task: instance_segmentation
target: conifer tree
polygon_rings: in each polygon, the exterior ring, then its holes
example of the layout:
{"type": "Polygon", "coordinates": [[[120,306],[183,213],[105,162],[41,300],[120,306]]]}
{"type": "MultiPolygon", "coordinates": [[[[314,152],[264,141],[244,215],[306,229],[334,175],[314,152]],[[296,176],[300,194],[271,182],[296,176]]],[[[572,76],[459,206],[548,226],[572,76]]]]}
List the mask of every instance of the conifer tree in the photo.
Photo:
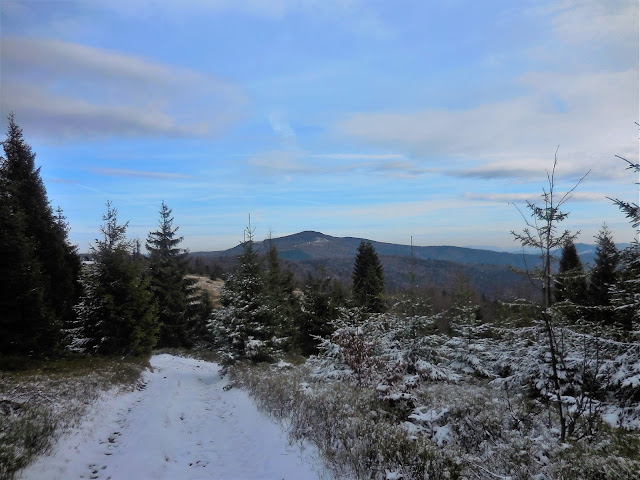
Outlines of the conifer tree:
{"type": "MultiPolygon", "coordinates": [[[[0,162],[1,195],[2,209],[8,216],[2,223],[3,246],[8,256],[12,250],[16,256],[5,261],[11,264],[12,273],[1,271],[3,277],[16,275],[22,279],[0,294],[8,296],[0,301],[8,310],[5,318],[21,319],[22,324],[20,339],[8,340],[15,352],[42,354],[52,351],[60,343],[63,323],[69,321],[74,317],[73,306],[77,300],[79,292],[77,281],[80,265],[75,247],[70,244],[67,237],[68,229],[60,212],[56,219],[49,204],[45,188],[40,175],[40,169],[35,167],[35,154],[23,138],[22,130],[15,122],[14,116],[10,114],[7,137],[3,142],[4,156],[0,162]],[[25,337],[27,331],[37,336],[26,342],[25,337]],[[25,278],[30,278],[33,284],[25,283],[25,278]],[[29,305],[23,303],[33,300],[33,304],[29,305]]],[[[0,336],[11,338],[12,331],[0,331],[0,336]]]]}
{"type": "Polygon", "coordinates": [[[258,361],[271,359],[277,348],[277,341],[272,313],[269,307],[265,293],[265,272],[263,260],[256,249],[253,240],[253,231],[248,227],[245,232],[245,239],[242,243],[242,252],[238,258],[238,265],[234,273],[229,276],[221,290],[220,301],[223,307],[214,312],[210,326],[214,339],[214,345],[232,361],[239,358],[247,358],[258,361]]]}
{"type": "Polygon", "coordinates": [[[558,273],[554,278],[555,282],[554,295],[556,302],[569,302],[575,305],[583,305],[586,300],[586,291],[587,287],[584,269],[573,240],[569,237],[562,248],[558,273]]]}
{"type": "Polygon", "coordinates": [[[385,311],[386,307],[384,295],[385,289],[384,274],[382,265],[374,248],[370,241],[362,241],[359,245],[352,274],[352,298],[356,306],[364,308],[367,311],[373,313],[380,313],[385,311]]]}
{"type": "Polygon", "coordinates": [[[614,319],[617,324],[627,331],[640,327],[640,244],[636,241],[624,250],[620,255],[619,269],[615,284],[610,287],[609,291],[611,303],[614,311],[614,319]]]}
{"type": "Polygon", "coordinates": [[[281,339],[280,349],[291,350],[298,342],[299,335],[294,319],[300,312],[300,303],[295,293],[296,287],[293,272],[282,267],[276,246],[269,240],[270,247],[266,257],[265,290],[266,300],[270,309],[272,318],[275,328],[276,337],[281,339]]]}
{"type": "Polygon", "coordinates": [[[611,307],[611,294],[609,290],[616,283],[616,271],[619,261],[619,252],[613,240],[612,235],[605,224],[596,237],[597,243],[595,262],[594,266],[591,270],[589,278],[588,295],[589,303],[593,308],[593,317],[595,320],[602,321],[608,324],[613,324],[614,316],[611,307]]]}
{"type": "Polygon", "coordinates": [[[541,206],[528,201],[527,207],[533,220],[529,220],[520,212],[526,225],[521,233],[511,231],[512,235],[525,247],[532,247],[539,250],[543,268],[538,273],[541,281],[542,307],[540,312],[547,337],[551,370],[551,379],[560,426],[560,440],[564,443],[568,432],[567,428],[568,408],[563,398],[563,379],[559,372],[563,369],[564,359],[561,345],[556,337],[553,315],[553,286],[555,282],[552,267],[553,251],[573,240],[577,237],[578,233],[572,234],[568,229],[559,234],[558,229],[559,224],[567,218],[569,214],[561,210],[572,194],[589,172],[578,181],[571,190],[561,195],[557,195],[555,183],[555,172],[557,165],[557,149],[552,170],[547,172],[548,186],[543,189],[541,206]]]}
{"type": "Polygon", "coordinates": [[[345,297],[341,296],[339,286],[332,282],[330,277],[326,275],[324,269],[320,268],[316,276],[310,278],[303,290],[303,299],[301,312],[295,318],[298,327],[300,348],[303,355],[310,355],[318,353],[318,346],[320,342],[317,337],[326,337],[334,331],[331,322],[340,317],[340,308],[345,306],[345,297]]]}
{"type": "Polygon", "coordinates": [[[171,347],[190,346],[192,340],[189,333],[188,316],[189,297],[192,293],[194,282],[185,278],[187,271],[187,252],[178,246],[184,238],[176,235],[179,227],[173,227],[174,219],[171,215],[172,211],[163,201],[160,212],[159,230],[148,233],[146,248],[150,255],[149,260],[149,272],[152,291],[156,299],[158,307],[158,317],[160,328],[158,346],[163,347],[171,347]]]}
{"type": "Polygon", "coordinates": [[[9,193],[4,179],[0,178],[0,353],[5,354],[31,354],[43,350],[50,350],[53,345],[47,345],[51,328],[50,320],[51,312],[47,311],[44,302],[44,281],[42,277],[33,244],[25,234],[24,215],[19,211],[13,211],[8,198],[9,193]]]}
{"type": "Polygon", "coordinates": [[[74,338],[72,348],[76,350],[107,355],[141,355],[150,353],[156,342],[157,326],[157,309],[150,287],[149,279],[145,277],[143,262],[131,254],[132,244],[125,238],[128,222],[122,225],[118,224],[116,209],[108,201],[107,211],[103,218],[104,223],[101,227],[102,239],[95,239],[95,244],[91,248],[95,263],[87,267],[82,278],[84,293],[80,302],[76,308],[78,315],[77,327],[73,330],[74,338]]]}
{"type": "MultiPolygon", "coordinates": [[[[633,228],[635,228],[637,233],[640,233],[639,226],[640,228],[640,207],[638,204],[617,199],[608,198],[613,201],[626,216],[631,223],[633,228]]],[[[616,155],[619,158],[628,164],[627,169],[633,171],[639,175],[638,182],[636,183],[640,184],[640,163],[635,163],[616,155]]]]}
{"type": "MultiPolygon", "coordinates": [[[[615,285],[610,288],[611,301],[616,313],[616,320],[624,329],[629,330],[640,328],[640,208],[638,204],[615,199],[611,199],[629,219],[632,226],[636,231],[636,240],[621,253],[618,277],[615,285]]],[[[631,170],[640,176],[640,163],[633,163],[623,159],[628,164],[627,169],[631,170]]]]}

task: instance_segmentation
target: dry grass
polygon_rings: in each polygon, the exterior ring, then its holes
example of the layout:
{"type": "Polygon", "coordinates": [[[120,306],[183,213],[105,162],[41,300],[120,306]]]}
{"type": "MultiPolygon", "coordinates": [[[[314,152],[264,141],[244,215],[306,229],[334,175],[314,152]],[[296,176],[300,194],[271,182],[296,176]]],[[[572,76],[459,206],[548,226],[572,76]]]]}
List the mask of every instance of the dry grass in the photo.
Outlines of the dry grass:
{"type": "Polygon", "coordinates": [[[391,471],[402,475],[402,479],[445,478],[464,478],[473,479],[498,478],[518,480],[541,478],[573,480],[584,479],[637,479],[640,463],[640,438],[636,432],[617,430],[602,424],[600,438],[590,442],[573,442],[567,445],[558,445],[547,425],[547,411],[533,407],[530,400],[522,396],[503,398],[504,392],[497,392],[483,379],[470,378],[463,382],[427,382],[411,390],[415,403],[434,413],[431,421],[415,421],[410,425],[407,410],[399,403],[381,399],[374,389],[359,386],[344,380],[325,380],[314,377],[305,365],[285,368],[237,362],[229,371],[235,384],[248,390],[260,408],[282,423],[293,440],[307,440],[316,446],[327,465],[337,477],[364,480],[386,478],[391,471]]]}
{"type": "Polygon", "coordinates": [[[219,279],[213,280],[205,276],[193,275],[186,275],[186,278],[190,279],[195,280],[195,288],[208,292],[215,306],[219,306],[220,290],[224,284],[224,281],[219,279]]]}
{"type": "Polygon", "coordinates": [[[144,369],[149,367],[148,358],[111,358],[75,356],[67,358],[49,361],[41,361],[29,364],[13,359],[2,363],[6,366],[22,365],[23,369],[0,370],[0,446],[0,479],[11,479],[21,469],[28,465],[35,456],[46,452],[61,434],[78,424],[89,406],[104,392],[113,388],[127,390],[135,387],[144,369]]]}

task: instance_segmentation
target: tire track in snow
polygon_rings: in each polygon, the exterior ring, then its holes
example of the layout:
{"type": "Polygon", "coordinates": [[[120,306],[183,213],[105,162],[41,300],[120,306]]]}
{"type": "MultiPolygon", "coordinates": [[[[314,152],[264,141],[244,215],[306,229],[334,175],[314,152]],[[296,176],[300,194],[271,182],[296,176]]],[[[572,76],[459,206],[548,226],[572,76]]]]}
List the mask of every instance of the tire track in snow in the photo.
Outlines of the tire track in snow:
{"type": "Polygon", "coordinates": [[[91,480],[150,479],[312,479],[329,477],[314,457],[313,449],[302,450],[297,446],[290,446],[280,428],[257,411],[245,392],[238,389],[223,390],[228,381],[220,377],[218,364],[163,354],[152,357],[153,372],[146,372],[140,390],[102,400],[93,410],[79,429],[59,441],[51,455],[41,458],[23,472],[20,478],[32,480],[83,479],[91,480]]]}

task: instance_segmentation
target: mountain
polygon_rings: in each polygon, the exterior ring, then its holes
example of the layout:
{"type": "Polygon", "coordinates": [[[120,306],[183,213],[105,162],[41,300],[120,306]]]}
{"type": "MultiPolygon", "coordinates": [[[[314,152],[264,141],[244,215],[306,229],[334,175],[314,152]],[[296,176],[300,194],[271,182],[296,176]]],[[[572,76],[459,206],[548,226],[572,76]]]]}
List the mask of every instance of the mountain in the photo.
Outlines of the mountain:
{"type": "MultiPolygon", "coordinates": [[[[336,237],[313,231],[305,231],[294,234],[255,243],[258,249],[268,250],[270,241],[277,248],[281,258],[297,261],[302,260],[337,259],[342,258],[354,258],[361,241],[368,241],[367,239],[351,237],[336,237]]],[[[518,268],[525,268],[538,262],[538,256],[530,254],[524,255],[520,254],[451,246],[413,246],[413,255],[415,259],[438,260],[467,264],[511,266],[518,268]]],[[[390,256],[411,257],[411,246],[370,240],[379,255],[384,256],[390,256]]],[[[194,255],[220,257],[237,256],[241,251],[241,245],[227,250],[215,252],[195,252],[194,255]]]]}
{"type": "MultiPolygon", "coordinates": [[[[412,246],[372,241],[384,267],[387,291],[410,288],[412,267],[414,272],[415,286],[439,290],[450,290],[461,277],[468,279],[478,293],[493,298],[530,297],[534,295],[527,277],[514,272],[513,268],[523,270],[534,266],[540,261],[538,256],[450,246],[413,246],[413,259],[411,258],[412,246]]],[[[349,285],[354,261],[360,242],[367,239],[351,237],[336,237],[313,231],[304,231],[291,235],[255,242],[257,249],[266,252],[271,242],[278,250],[280,256],[294,272],[298,281],[303,282],[321,267],[331,277],[349,285]]],[[[224,270],[231,270],[243,247],[239,245],[228,250],[213,252],[195,252],[190,254],[192,259],[206,263],[215,263],[224,270]]]]}

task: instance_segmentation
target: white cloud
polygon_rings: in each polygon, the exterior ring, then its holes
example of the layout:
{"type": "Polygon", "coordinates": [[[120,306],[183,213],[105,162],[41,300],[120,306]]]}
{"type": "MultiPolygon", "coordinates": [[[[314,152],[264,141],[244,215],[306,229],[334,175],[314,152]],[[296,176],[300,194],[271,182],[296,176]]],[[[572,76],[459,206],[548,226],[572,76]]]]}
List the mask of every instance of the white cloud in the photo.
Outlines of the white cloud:
{"type": "Polygon", "coordinates": [[[248,102],[247,96],[237,85],[184,68],[154,62],[150,60],[68,42],[20,37],[6,37],[1,44],[3,61],[1,107],[3,111],[14,111],[21,124],[40,134],[51,136],[85,136],[92,137],[116,135],[129,136],[202,136],[219,134],[242,117],[248,102]]]}
{"type": "Polygon", "coordinates": [[[582,73],[559,73],[537,72],[521,76],[518,82],[529,91],[526,95],[494,103],[486,103],[471,109],[449,110],[429,109],[412,113],[354,113],[341,120],[335,127],[339,133],[361,139],[371,144],[393,149],[438,164],[447,163],[449,173],[466,176],[527,178],[533,172],[544,174],[544,169],[552,164],[555,147],[560,144],[559,171],[582,175],[591,168],[594,175],[609,178],[620,175],[610,168],[615,153],[637,161],[637,128],[634,124],[638,114],[638,70],[633,69],[620,72],[582,73]]]}
{"type": "Polygon", "coordinates": [[[276,150],[261,153],[249,158],[249,164],[267,173],[279,175],[330,175],[343,174],[349,172],[360,172],[366,175],[374,174],[397,178],[410,178],[425,174],[438,172],[440,170],[420,167],[409,161],[395,160],[403,158],[401,155],[373,154],[310,154],[300,149],[292,149],[288,150],[276,150]]]}
{"type": "Polygon", "coordinates": [[[94,168],[90,171],[102,175],[121,177],[148,178],[153,179],[182,179],[193,178],[192,176],[184,174],[168,172],[161,172],[143,171],[124,169],[98,168],[94,168]]]}
{"type": "Polygon", "coordinates": [[[385,160],[402,159],[406,156],[399,154],[377,154],[355,153],[328,153],[326,154],[312,154],[308,157],[315,158],[320,158],[342,160],[357,160],[361,159],[368,160],[385,160]]]}
{"type": "MultiPolygon", "coordinates": [[[[475,201],[482,201],[500,203],[520,203],[531,202],[535,204],[539,204],[541,197],[541,193],[465,193],[465,198],[475,201]]],[[[571,201],[584,202],[594,202],[609,201],[606,194],[597,192],[574,192],[570,195],[571,201]]]]}
{"type": "Polygon", "coordinates": [[[572,44],[592,42],[603,43],[612,43],[617,45],[634,46],[637,51],[638,31],[638,2],[634,0],[566,0],[557,4],[557,9],[553,18],[553,26],[555,31],[565,41],[572,44]]]}

